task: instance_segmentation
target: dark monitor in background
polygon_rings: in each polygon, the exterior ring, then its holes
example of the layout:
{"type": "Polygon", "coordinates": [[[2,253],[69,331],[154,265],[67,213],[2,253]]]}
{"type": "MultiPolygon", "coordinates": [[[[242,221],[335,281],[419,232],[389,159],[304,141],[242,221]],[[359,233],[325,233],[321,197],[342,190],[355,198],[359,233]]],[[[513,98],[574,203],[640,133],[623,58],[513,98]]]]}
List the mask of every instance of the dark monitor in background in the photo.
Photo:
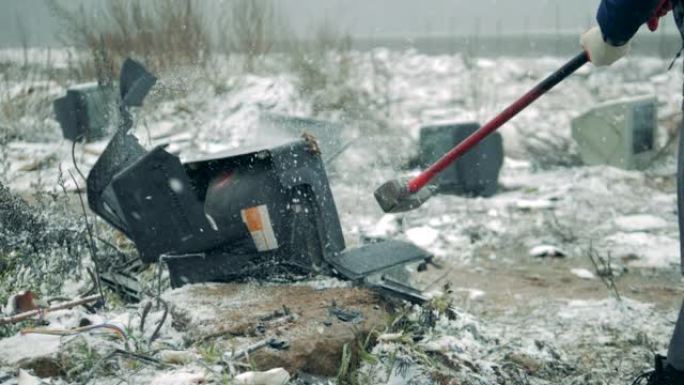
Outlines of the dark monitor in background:
{"type": "MultiPolygon", "coordinates": [[[[487,197],[497,193],[499,175],[504,159],[503,141],[500,133],[493,133],[459,159],[440,174],[435,183],[439,193],[487,197]]],[[[438,160],[459,143],[463,141],[481,126],[477,123],[455,123],[451,124],[434,125],[423,127],[420,132],[420,166],[425,169],[438,160]]]]}
{"type": "Polygon", "coordinates": [[[70,87],[65,96],[56,100],[53,105],[57,120],[62,128],[64,138],[73,141],[84,139],[89,142],[101,139],[112,133],[114,125],[112,118],[115,114],[117,102],[116,90],[112,87],[101,86],[96,83],[89,83],[70,87]]]}

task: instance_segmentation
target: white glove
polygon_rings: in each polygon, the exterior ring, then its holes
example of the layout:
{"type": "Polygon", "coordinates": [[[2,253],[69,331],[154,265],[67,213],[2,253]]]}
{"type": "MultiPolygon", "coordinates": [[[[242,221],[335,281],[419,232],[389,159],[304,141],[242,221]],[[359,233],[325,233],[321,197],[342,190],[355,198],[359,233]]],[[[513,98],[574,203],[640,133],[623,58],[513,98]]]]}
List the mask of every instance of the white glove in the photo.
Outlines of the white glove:
{"type": "Polygon", "coordinates": [[[604,40],[603,35],[599,27],[593,27],[581,35],[580,43],[589,56],[591,62],[597,66],[609,66],[626,55],[630,49],[630,42],[622,46],[616,47],[608,43],[604,40]]]}

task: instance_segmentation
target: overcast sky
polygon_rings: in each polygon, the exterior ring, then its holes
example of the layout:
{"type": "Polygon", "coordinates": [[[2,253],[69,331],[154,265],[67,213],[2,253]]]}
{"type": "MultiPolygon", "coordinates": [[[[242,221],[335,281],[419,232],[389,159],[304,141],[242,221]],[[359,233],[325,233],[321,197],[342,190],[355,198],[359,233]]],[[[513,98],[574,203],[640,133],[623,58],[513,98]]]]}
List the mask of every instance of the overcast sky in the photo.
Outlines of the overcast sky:
{"type": "MultiPolygon", "coordinates": [[[[391,37],[410,38],[427,35],[469,34],[479,30],[481,34],[509,33],[529,31],[554,31],[558,28],[564,31],[580,31],[593,21],[599,0],[378,0],[274,0],[280,10],[296,31],[305,33],[321,22],[326,21],[342,30],[346,30],[356,37],[391,37]]],[[[0,14],[0,46],[19,45],[18,21],[23,21],[34,45],[55,44],[56,26],[42,0],[2,0],[3,10],[0,14]]],[[[231,0],[202,0],[206,3],[215,4],[231,0]]],[[[103,0],[80,0],[89,3],[97,3],[103,0]]],[[[669,31],[674,23],[668,20],[669,31]]],[[[68,0],[72,3],[79,0],[68,0]]]]}

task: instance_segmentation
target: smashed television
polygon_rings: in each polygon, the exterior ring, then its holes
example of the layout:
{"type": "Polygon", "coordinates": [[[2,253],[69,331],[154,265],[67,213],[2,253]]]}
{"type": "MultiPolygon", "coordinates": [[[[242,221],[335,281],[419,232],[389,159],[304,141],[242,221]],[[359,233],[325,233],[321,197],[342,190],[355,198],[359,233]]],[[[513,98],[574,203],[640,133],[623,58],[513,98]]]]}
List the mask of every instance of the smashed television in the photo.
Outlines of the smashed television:
{"type": "MultiPolygon", "coordinates": [[[[124,114],[123,123],[88,176],[88,196],[91,209],[122,232],[134,242],[142,260],[147,263],[165,262],[169,269],[172,286],[177,287],[189,283],[231,281],[249,278],[295,277],[318,274],[337,274],[350,280],[360,280],[373,274],[405,264],[428,259],[431,255],[413,244],[397,241],[388,241],[350,249],[346,247],[336,207],[330,188],[318,143],[310,136],[273,145],[244,148],[182,163],[179,158],[159,146],[147,152],[128,131],[132,126],[130,115],[124,114]]],[[[144,78],[149,78],[149,74],[138,72],[144,78]]]]}

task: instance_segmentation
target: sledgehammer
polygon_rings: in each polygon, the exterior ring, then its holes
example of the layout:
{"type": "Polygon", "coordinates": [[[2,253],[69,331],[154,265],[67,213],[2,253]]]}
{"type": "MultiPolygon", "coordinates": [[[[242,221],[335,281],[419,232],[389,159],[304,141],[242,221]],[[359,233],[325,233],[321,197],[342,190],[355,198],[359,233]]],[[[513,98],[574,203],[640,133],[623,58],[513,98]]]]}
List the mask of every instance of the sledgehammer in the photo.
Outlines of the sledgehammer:
{"type": "Polygon", "coordinates": [[[389,213],[396,213],[408,211],[418,208],[432,195],[430,188],[424,188],[432,179],[480,142],[534,102],[539,98],[580,68],[589,61],[588,55],[584,52],[575,57],[545,79],[508,107],[497,116],[460,143],[422,173],[407,181],[392,180],[379,187],[374,194],[383,211],[389,213]]]}

